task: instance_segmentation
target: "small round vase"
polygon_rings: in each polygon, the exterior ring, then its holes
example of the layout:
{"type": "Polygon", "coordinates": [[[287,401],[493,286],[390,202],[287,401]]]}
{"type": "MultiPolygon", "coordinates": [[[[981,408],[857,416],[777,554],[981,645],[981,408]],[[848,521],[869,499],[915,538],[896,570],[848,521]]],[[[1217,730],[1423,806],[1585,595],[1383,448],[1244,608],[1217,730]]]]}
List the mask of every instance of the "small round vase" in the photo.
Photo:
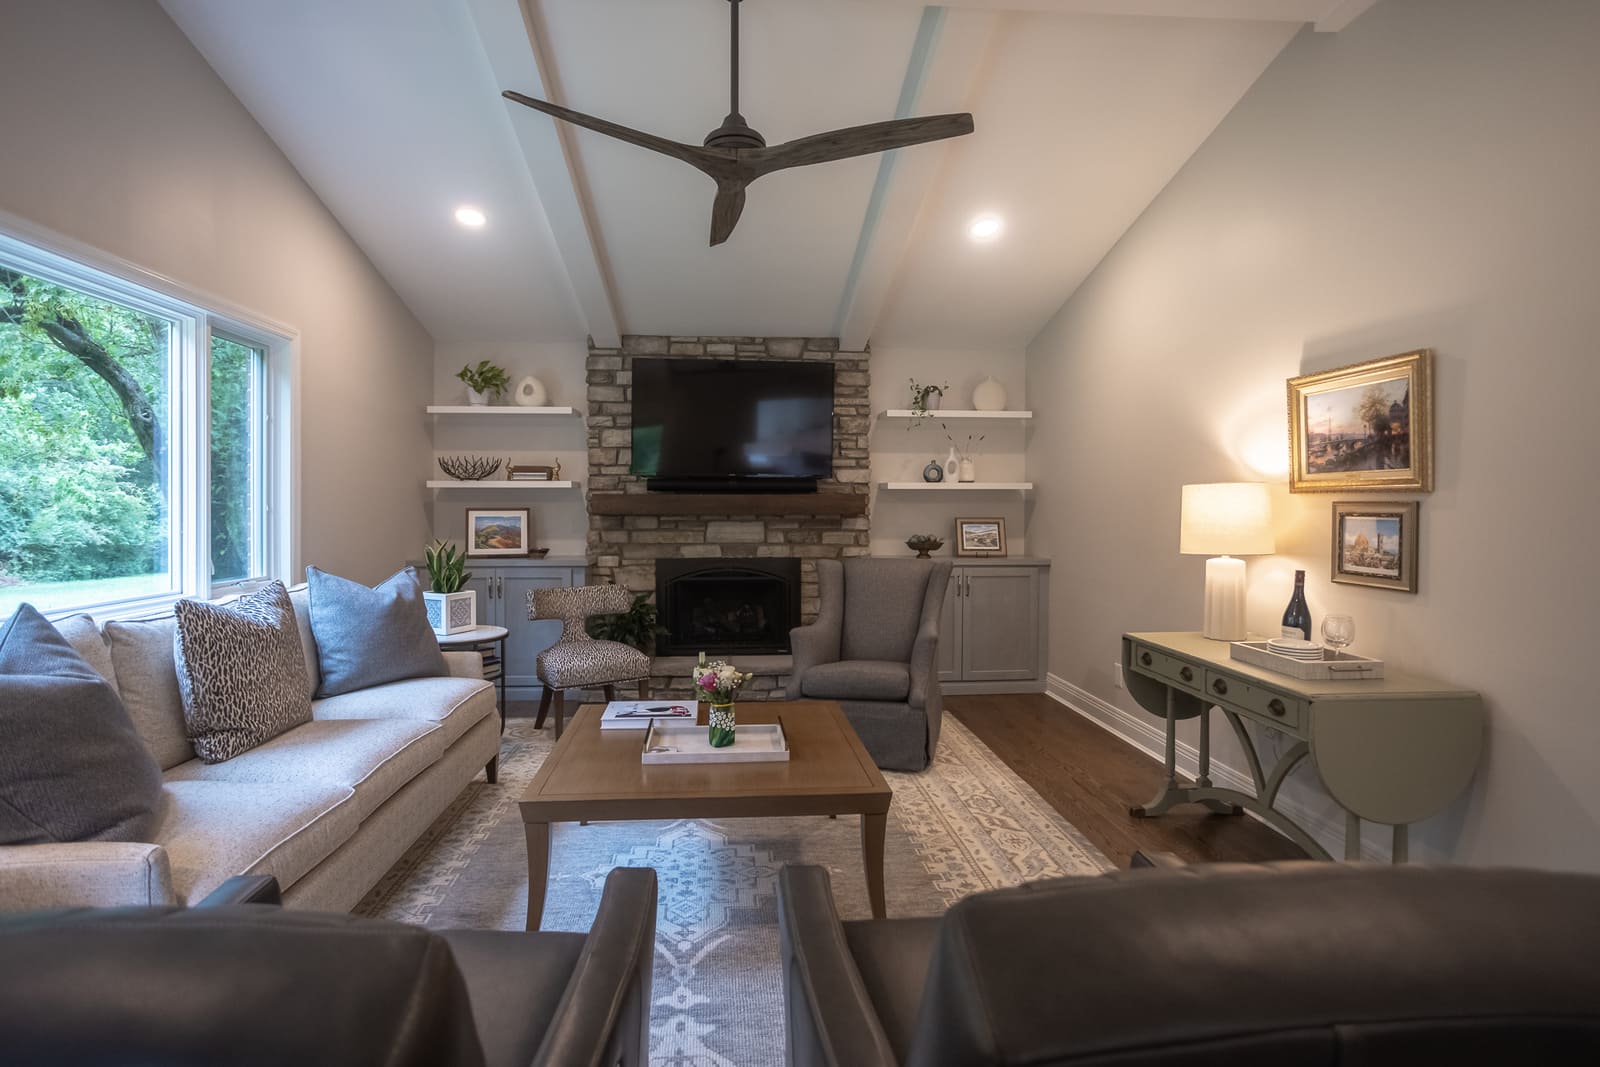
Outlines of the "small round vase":
{"type": "Polygon", "coordinates": [[[924,410],[931,412],[940,410],[942,399],[942,394],[935,392],[930,392],[924,396],[924,410]]]}
{"type": "Polygon", "coordinates": [[[734,743],[736,726],[736,704],[731,702],[726,704],[711,704],[708,717],[709,728],[708,743],[714,748],[726,747],[734,743]]]}
{"type": "Polygon", "coordinates": [[[929,461],[922,471],[923,481],[929,483],[938,483],[944,480],[944,469],[937,459],[929,461]]]}
{"type": "Polygon", "coordinates": [[[540,407],[545,405],[548,398],[546,388],[540,380],[532,376],[526,376],[519,381],[514,392],[514,400],[517,405],[528,407],[540,407]]]}
{"type": "Polygon", "coordinates": [[[962,483],[970,483],[976,481],[975,470],[975,462],[971,459],[960,459],[959,464],[958,480],[962,483]]]}
{"type": "Polygon", "coordinates": [[[973,390],[973,408],[982,411],[1000,411],[1006,409],[1007,393],[1003,385],[990,375],[973,390]]]}

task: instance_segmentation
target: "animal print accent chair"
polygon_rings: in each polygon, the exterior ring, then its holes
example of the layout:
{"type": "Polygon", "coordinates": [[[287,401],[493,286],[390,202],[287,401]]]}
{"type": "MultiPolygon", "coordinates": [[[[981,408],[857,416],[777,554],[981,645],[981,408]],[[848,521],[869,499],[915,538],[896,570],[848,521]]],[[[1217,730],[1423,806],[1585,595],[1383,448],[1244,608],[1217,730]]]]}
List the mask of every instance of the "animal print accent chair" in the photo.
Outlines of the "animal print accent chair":
{"type": "Polygon", "coordinates": [[[534,589],[528,592],[529,619],[559,619],[564,627],[560,640],[537,656],[536,674],[548,689],[561,690],[635,681],[648,678],[651,658],[643,652],[622,643],[592,638],[585,630],[585,621],[591,616],[624,612],[631,606],[632,596],[626,588],[615,585],[593,585],[567,588],[534,589]]]}

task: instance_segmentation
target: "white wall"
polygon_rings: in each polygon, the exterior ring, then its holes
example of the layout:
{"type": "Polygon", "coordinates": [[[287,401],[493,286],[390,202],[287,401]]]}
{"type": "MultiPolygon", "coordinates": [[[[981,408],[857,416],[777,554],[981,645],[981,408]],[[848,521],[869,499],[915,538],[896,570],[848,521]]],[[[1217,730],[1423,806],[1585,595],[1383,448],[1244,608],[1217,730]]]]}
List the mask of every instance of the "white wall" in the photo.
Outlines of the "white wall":
{"type": "MultiPolygon", "coordinates": [[[[552,465],[559,459],[562,479],[579,481],[580,487],[569,490],[490,491],[450,490],[434,494],[431,507],[433,536],[464,545],[466,508],[498,505],[531,508],[533,546],[549,548],[552,556],[585,556],[587,525],[585,505],[588,464],[585,424],[587,347],[584,343],[482,342],[478,343],[441,343],[435,350],[432,403],[451,405],[466,404],[464,384],[454,376],[464,365],[486,359],[506,369],[514,383],[530,374],[546,385],[548,406],[574,406],[579,414],[571,418],[498,416],[489,417],[441,416],[433,420],[430,479],[446,478],[434,462],[439,455],[477,454],[523,464],[552,465]]],[[[514,403],[509,393],[500,403],[514,403]]]]}
{"type": "MultiPolygon", "coordinates": [[[[870,436],[872,493],[872,551],[875,555],[904,556],[911,554],[903,542],[914,533],[934,533],[947,542],[936,556],[953,556],[954,521],[958,517],[1002,517],[1006,523],[1009,555],[1024,555],[1026,547],[1023,525],[1024,498],[1016,492],[936,493],[880,490],[878,484],[885,481],[922,481],[922,469],[930,459],[945,460],[952,445],[936,416],[914,422],[876,419],[870,436]]],[[[949,385],[941,406],[954,409],[971,409],[973,389],[990,374],[1007,389],[1007,408],[1022,409],[1028,405],[1022,352],[1016,349],[944,350],[902,345],[887,345],[872,349],[870,397],[873,412],[910,407],[909,378],[921,384],[949,385]]],[[[1023,481],[1026,423],[963,421],[946,422],[949,434],[964,443],[969,434],[986,436],[973,447],[978,481],[1023,481]]]]}
{"type": "Polygon", "coordinates": [[[1275,629],[1296,567],[1306,568],[1313,615],[1342,610],[1357,618],[1357,650],[1482,691],[1492,720],[1485,761],[1469,795],[1413,838],[1420,858],[1600,870],[1600,794],[1594,787],[1600,725],[1589,668],[1597,577],[1593,412],[1600,385],[1600,199],[1600,5],[1542,0],[1384,0],[1342,33],[1299,35],[1027,351],[1028,396],[1060,417],[1039,422],[1028,453],[1030,475],[1041,485],[1029,535],[1035,551],[1053,556],[1051,671],[1067,683],[1129,710],[1137,707],[1112,685],[1111,667],[1123,630],[1198,629],[1204,560],[1177,555],[1179,485],[1192,481],[1284,478],[1285,378],[1425,346],[1437,350],[1437,488],[1421,502],[1421,591],[1417,596],[1329,584],[1330,501],[1353,495],[1278,495],[1279,554],[1251,562],[1250,626],[1275,629]]]}
{"type": "Polygon", "coordinates": [[[418,552],[428,529],[417,477],[429,459],[422,410],[431,382],[432,340],[260,128],[153,0],[7,0],[0,30],[0,98],[6,101],[4,147],[0,151],[0,210],[300,330],[301,343],[302,553],[304,560],[360,580],[378,580],[418,552]]]}

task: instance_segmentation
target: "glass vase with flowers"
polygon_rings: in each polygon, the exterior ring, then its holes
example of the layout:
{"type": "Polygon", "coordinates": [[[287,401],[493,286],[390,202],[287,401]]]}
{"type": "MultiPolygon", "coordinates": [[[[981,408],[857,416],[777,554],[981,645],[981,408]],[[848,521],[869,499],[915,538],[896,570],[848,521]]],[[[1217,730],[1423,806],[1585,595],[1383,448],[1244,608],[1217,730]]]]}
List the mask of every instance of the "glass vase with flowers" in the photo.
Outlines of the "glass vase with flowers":
{"type": "Polygon", "coordinates": [[[712,747],[725,747],[735,742],[736,710],[735,698],[739,690],[751,676],[736,669],[733,665],[719,660],[707,664],[703,662],[696,667],[695,680],[696,688],[709,703],[709,742],[712,747]]]}

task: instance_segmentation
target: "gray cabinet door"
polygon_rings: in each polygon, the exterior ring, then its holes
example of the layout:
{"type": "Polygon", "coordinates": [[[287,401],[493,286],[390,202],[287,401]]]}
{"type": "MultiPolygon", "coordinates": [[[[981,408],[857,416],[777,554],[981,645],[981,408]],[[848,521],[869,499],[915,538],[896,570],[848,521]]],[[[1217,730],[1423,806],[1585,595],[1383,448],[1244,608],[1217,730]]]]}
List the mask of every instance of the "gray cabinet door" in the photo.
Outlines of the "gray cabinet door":
{"type": "Polygon", "coordinates": [[[961,679],[967,681],[1029,680],[1039,676],[1038,584],[1034,567],[966,567],[960,602],[962,606],[961,635],[961,679]]]}
{"type": "Polygon", "coordinates": [[[941,682],[958,681],[961,677],[961,606],[964,601],[958,595],[963,571],[957,567],[952,573],[946,589],[940,616],[937,652],[938,677],[941,682]]]}
{"type": "Polygon", "coordinates": [[[468,570],[474,575],[463,588],[477,592],[476,601],[477,623],[481,625],[500,625],[498,603],[492,597],[493,583],[488,569],[469,565],[468,570]]]}
{"type": "Polygon", "coordinates": [[[536,662],[538,654],[556,642],[561,632],[561,622],[554,620],[528,618],[528,593],[537,588],[556,588],[572,585],[573,577],[570,568],[552,567],[547,570],[523,569],[508,569],[497,572],[497,594],[494,602],[501,619],[496,623],[508,629],[505,657],[508,687],[537,687],[536,662]]]}

